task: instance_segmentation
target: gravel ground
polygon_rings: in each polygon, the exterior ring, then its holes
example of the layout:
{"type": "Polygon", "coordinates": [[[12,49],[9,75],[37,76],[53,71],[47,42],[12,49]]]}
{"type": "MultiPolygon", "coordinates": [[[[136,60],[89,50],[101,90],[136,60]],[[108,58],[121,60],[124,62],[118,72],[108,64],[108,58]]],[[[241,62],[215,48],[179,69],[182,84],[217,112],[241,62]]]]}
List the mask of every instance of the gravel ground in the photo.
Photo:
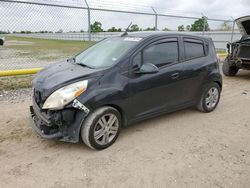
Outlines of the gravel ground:
{"type": "Polygon", "coordinates": [[[31,88],[25,88],[27,89],[22,89],[6,91],[5,90],[1,91],[0,89],[0,102],[11,103],[15,103],[24,102],[26,100],[31,98],[31,94],[32,92],[31,88]]]}
{"type": "Polygon", "coordinates": [[[103,151],[92,151],[81,143],[75,144],[44,140],[35,133],[31,127],[29,111],[30,99],[30,89],[9,92],[1,94],[0,111],[0,187],[8,188],[19,187],[49,187],[53,188],[70,187],[74,188],[81,187],[122,187],[181,187],[224,188],[228,187],[237,188],[247,188],[250,184],[250,107],[250,72],[242,71],[235,77],[225,78],[220,102],[216,110],[211,113],[202,113],[192,109],[187,109],[142,122],[124,129],[115,144],[103,151]],[[6,101],[15,101],[13,104],[6,101]]]}

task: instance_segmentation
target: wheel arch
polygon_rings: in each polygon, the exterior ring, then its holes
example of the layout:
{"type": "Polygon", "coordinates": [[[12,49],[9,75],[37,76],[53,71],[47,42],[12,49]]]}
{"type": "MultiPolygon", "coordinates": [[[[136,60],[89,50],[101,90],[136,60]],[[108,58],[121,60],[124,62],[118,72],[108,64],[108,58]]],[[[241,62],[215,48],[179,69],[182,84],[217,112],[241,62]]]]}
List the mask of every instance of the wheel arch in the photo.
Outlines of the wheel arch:
{"type": "Polygon", "coordinates": [[[219,81],[213,81],[219,85],[221,90],[222,90],[222,83],[219,81]]]}
{"type": "Polygon", "coordinates": [[[109,103],[104,105],[103,105],[98,108],[100,108],[109,106],[107,107],[113,107],[114,108],[120,113],[122,121],[122,127],[126,127],[127,125],[127,117],[125,112],[122,107],[116,104],[109,103]]]}

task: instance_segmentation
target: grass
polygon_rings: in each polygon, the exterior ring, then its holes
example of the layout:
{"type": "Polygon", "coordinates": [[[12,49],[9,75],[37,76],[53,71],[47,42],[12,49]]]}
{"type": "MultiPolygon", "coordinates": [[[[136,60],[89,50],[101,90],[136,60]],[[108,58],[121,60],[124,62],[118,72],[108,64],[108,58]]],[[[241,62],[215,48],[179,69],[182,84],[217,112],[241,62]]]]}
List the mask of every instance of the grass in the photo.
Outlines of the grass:
{"type": "Polygon", "coordinates": [[[31,87],[32,75],[22,75],[18,76],[2,77],[0,77],[0,91],[3,90],[10,90],[24,88],[29,88],[31,87]]]}
{"type": "Polygon", "coordinates": [[[52,61],[61,58],[69,57],[82,51],[91,45],[95,43],[94,42],[82,41],[77,41],[57,40],[39,39],[27,38],[23,38],[11,36],[7,37],[6,36],[6,41],[11,41],[15,43],[11,44],[5,47],[7,48],[16,50],[16,55],[20,57],[29,58],[33,58],[37,60],[44,61],[52,61]]]}
{"type": "MultiPolygon", "coordinates": [[[[63,58],[70,57],[82,51],[88,47],[94,44],[94,42],[80,41],[55,40],[42,39],[23,38],[11,36],[6,37],[6,41],[10,44],[3,47],[14,50],[15,55],[13,56],[32,59],[39,61],[55,61],[63,58]]],[[[0,90],[9,90],[21,88],[27,88],[31,87],[32,75],[20,75],[22,76],[0,77],[0,90]]]]}

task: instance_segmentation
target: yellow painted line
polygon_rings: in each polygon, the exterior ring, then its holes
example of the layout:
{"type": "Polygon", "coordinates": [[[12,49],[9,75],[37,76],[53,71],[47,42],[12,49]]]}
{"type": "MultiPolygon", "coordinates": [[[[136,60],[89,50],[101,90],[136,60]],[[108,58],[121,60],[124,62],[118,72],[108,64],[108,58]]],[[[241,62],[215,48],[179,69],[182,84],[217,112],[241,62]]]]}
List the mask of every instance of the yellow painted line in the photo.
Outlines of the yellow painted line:
{"type": "Polygon", "coordinates": [[[7,76],[12,76],[21,75],[34,74],[40,71],[41,70],[43,69],[41,68],[34,68],[30,69],[26,69],[12,70],[6,70],[0,71],[0,77],[7,76]]]}
{"type": "Polygon", "coordinates": [[[229,54],[227,53],[217,53],[218,56],[223,57],[225,57],[229,54]]]}

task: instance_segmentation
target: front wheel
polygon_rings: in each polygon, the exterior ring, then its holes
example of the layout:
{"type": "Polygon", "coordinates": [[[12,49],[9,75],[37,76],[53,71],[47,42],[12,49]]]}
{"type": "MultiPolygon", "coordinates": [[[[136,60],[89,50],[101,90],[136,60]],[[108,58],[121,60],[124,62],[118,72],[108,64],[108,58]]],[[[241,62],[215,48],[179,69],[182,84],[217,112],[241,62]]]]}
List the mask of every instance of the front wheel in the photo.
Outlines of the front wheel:
{"type": "Polygon", "coordinates": [[[217,106],[219,102],[220,98],[221,89],[219,85],[218,84],[214,82],[209,84],[208,85],[204,90],[201,96],[201,98],[197,106],[197,109],[203,112],[212,112],[217,106]]]}
{"type": "Polygon", "coordinates": [[[121,123],[122,123],[120,114],[115,108],[111,107],[102,107],[92,112],[86,119],[83,123],[81,130],[81,136],[84,143],[91,148],[99,150],[104,149],[108,147],[114,143],[118,136],[121,128],[121,123]]]}

